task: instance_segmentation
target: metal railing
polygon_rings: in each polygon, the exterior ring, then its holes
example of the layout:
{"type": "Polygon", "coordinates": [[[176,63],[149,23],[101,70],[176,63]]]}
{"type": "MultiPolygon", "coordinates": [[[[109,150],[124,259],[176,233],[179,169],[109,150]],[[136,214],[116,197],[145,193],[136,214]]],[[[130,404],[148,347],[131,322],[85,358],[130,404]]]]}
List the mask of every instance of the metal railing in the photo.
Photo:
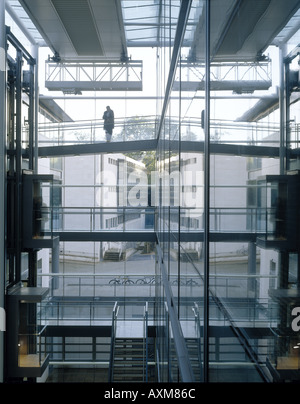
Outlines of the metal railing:
{"type": "MultiPolygon", "coordinates": [[[[280,128],[279,124],[274,122],[262,123],[245,123],[233,121],[219,120],[210,120],[211,143],[247,145],[252,146],[268,146],[279,147],[280,143],[280,128]]],[[[70,122],[54,123],[40,123],[38,128],[39,134],[39,147],[44,146],[70,145],[106,142],[102,119],[95,119],[91,120],[82,120],[70,122]]],[[[125,117],[115,116],[115,125],[112,140],[114,142],[123,142],[149,140],[156,139],[156,131],[159,121],[159,117],[155,115],[125,117]]],[[[181,141],[204,141],[204,133],[200,117],[190,117],[185,117],[179,121],[177,117],[170,117],[168,124],[168,133],[165,134],[166,140],[173,141],[179,140],[179,126],[181,141]]],[[[289,147],[294,148],[298,146],[299,142],[299,125],[293,125],[290,130],[290,138],[289,147]]],[[[28,136],[28,126],[23,126],[23,138],[24,148],[26,148],[28,136]]]]}
{"type": "MultiPolygon", "coordinates": [[[[143,340],[142,347],[143,345],[142,354],[142,358],[141,358],[143,366],[142,368],[143,376],[143,381],[146,382],[148,381],[148,366],[149,362],[148,351],[148,335],[149,317],[149,313],[148,302],[146,302],[144,308],[143,316],[141,320],[143,324],[143,340]]],[[[118,317],[120,306],[117,301],[115,303],[112,314],[111,340],[110,352],[109,375],[109,380],[111,383],[114,379],[114,366],[115,350],[115,346],[117,335],[117,327],[118,317]]],[[[125,319],[125,323],[133,320],[131,319],[125,319]]]]}
{"type": "Polygon", "coordinates": [[[148,382],[148,313],[148,302],[146,302],[144,309],[143,328],[143,332],[144,336],[143,341],[143,349],[144,353],[143,358],[143,367],[144,377],[143,375],[144,381],[148,382]]]}
{"type": "MultiPolygon", "coordinates": [[[[98,206],[88,207],[68,207],[70,206],[58,207],[54,206],[45,208],[45,213],[49,219],[47,221],[45,231],[50,231],[52,228],[54,232],[65,231],[87,231],[91,232],[109,230],[113,229],[119,231],[153,231],[155,223],[159,219],[163,219],[164,215],[170,214],[170,230],[175,230],[179,226],[178,219],[178,214],[179,206],[166,206],[159,209],[154,206],[138,206],[102,207],[98,206]]],[[[240,207],[211,207],[210,212],[211,232],[220,232],[257,233],[264,235],[270,235],[274,234],[274,208],[240,207]]],[[[203,231],[203,225],[202,220],[203,212],[203,208],[191,207],[180,207],[180,228],[182,232],[189,231],[203,231]]],[[[78,190],[88,188],[96,188],[91,192],[103,192],[100,186],[88,187],[90,186],[81,187],[77,186],[78,190]]],[[[240,189],[246,193],[248,188],[245,186],[240,189]]]]}
{"type": "Polygon", "coordinates": [[[111,336],[111,341],[110,354],[109,373],[109,382],[113,382],[114,359],[115,344],[117,325],[117,321],[119,309],[118,302],[115,302],[115,304],[112,313],[112,317],[111,336]]]}
{"type": "MultiPolygon", "coordinates": [[[[106,142],[105,133],[103,129],[103,119],[95,119],[93,120],[83,120],[72,122],[53,123],[39,124],[39,147],[48,146],[69,145],[98,143],[101,142],[106,142]]],[[[141,117],[115,117],[114,127],[112,139],[113,142],[136,141],[155,139],[155,130],[158,119],[156,115],[148,115],[141,117]]]]}
{"type": "MultiPolygon", "coordinates": [[[[202,336],[201,327],[201,320],[199,308],[198,304],[194,301],[194,305],[192,308],[194,315],[196,332],[197,350],[197,357],[198,363],[199,375],[200,381],[204,380],[203,379],[203,372],[202,351],[202,347],[201,340],[202,336]]],[[[195,370],[194,373],[196,373],[195,370]]]]}
{"type": "MultiPolygon", "coordinates": [[[[132,207],[128,206],[122,207],[99,207],[57,207],[49,208],[49,217],[52,217],[54,232],[60,232],[87,231],[92,232],[109,230],[113,229],[117,231],[124,231],[128,230],[135,231],[153,231],[155,221],[156,209],[153,207],[142,206],[138,207],[132,207]]],[[[99,185],[99,190],[95,192],[101,192],[101,188],[99,185]]]]}

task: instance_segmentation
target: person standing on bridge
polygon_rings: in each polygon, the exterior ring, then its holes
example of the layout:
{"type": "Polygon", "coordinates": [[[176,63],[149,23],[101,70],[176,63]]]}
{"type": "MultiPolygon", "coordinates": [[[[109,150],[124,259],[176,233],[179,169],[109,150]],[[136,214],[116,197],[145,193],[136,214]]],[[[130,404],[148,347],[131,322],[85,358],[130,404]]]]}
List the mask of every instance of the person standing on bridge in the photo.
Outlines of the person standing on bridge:
{"type": "Polygon", "coordinates": [[[108,106],[107,105],[106,110],[103,115],[104,123],[104,129],[106,136],[107,143],[111,141],[112,134],[114,127],[114,113],[110,106],[108,106]]]}

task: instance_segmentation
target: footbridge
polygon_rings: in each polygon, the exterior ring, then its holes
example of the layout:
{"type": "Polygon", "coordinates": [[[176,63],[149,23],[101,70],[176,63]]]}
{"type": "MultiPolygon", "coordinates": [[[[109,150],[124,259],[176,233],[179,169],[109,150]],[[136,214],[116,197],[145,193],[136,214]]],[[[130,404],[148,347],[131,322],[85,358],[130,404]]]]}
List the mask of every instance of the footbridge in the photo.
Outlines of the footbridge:
{"type": "MultiPolygon", "coordinates": [[[[82,121],[39,125],[39,139],[38,156],[42,158],[52,157],[109,153],[126,153],[138,151],[149,151],[157,149],[158,141],[156,133],[159,123],[159,118],[155,116],[116,118],[112,140],[109,144],[105,140],[102,120],[82,121]]],[[[269,157],[279,157],[279,135],[280,129],[278,125],[235,122],[211,121],[211,130],[210,149],[212,154],[222,154],[240,156],[269,157]]],[[[164,140],[165,147],[177,151],[180,145],[181,152],[204,152],[204,134],[201,119],[190,117],[181,120],[180,140],[178,131],[179,125],[178,118],[170,118],[169,131],[164,140]]],[[[296,133],[291,136],[291,142],[290,153],[297,153],[298,143],[298,128],[296,133]]]]}
{"type": "MultiPolygon", "coordinates": [[[[159,123],[158,117],[154,116],[116,118],[112,141],[108,143],[104,140],[103,120],[56,123],[39,126],[39,137],[38,158],[44,158],[89,155],[115,153],[125,153],[156,150],[160,141],[156,137],[156,129],[159,123]]],[[[60,241],[110,241],[114,242],[129,241],[138,241],[155,242],[160,235],[154,231],[154,224],[156,220],[156,206],[140,206],[134,209],[130,206],[105,208],[95,207],[56,207],[54,214],[57,219],[54,224],[53,233],[58,236],[60,241]],[[120,225],[107,229],[100,220],[101,215],[118,218],[120,225]],[[138,215],[141,222],[150,223],[150,226],[131,227],[126,225],[131,214],[138,215]],[[74,228],[73,217],[80,217],[83,224],[80,228],[74,228]]],[[[279,158],[279,127],[275,125],[266,125],[254,123],[228,122],[211,121],[211,140],[210,149],[212,154],[220,154],[238,156],[267,157],[279,158]]],[[[262,214],[259,210],[246,208],[217,209],[211,208],[210,212],[211,218],[210,241],[256,242],[257,237],[264,237],[263,231],[258,231],[257,223],[261,220],[262,214]],[[234,225],[238,221],[238,229],[234,225]]],[[[169,126],[170,130],[164,141],[164,148],[172,150],[180,150],[187,153],[204,153],[204,136],[201,119],[190,117],[180,121],[176,119],[171,119],[169,126]],[[178,130],[179,122],[181,126],[180,137],[178,130]]],[[[180,241],[186,241],[203,242],[204,232],[200,226],[190,227],[180,226],[180,241]]],[[[179,239],[176,228],[171,231],[174,240],[179,239]]],[[[202,213],[194,210],[192,214],[201,219],[202,213]]],[[[181,212],[182,217],[189,216],[190,211],[181,212]]],[[[169,212],[172,218],[172,207],[165,207],[169,212]]]]}

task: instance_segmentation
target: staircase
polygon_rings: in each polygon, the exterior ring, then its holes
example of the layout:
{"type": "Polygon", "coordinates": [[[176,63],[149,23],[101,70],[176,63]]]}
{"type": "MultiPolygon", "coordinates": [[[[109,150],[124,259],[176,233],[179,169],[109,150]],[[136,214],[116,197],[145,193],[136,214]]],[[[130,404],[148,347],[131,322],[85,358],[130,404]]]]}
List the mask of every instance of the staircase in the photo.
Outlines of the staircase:
{"type": "MultiPolygon", "coordinates": [[[[197,382],[203,381],[202,372],[201,366],[202,366],[199,349],[199,339],[191,337],[189,338],[185,338],[185,341],[188,352],[190,362],[196,383],[197,382]]],[[[169,376],[170,380],[168,381],[177,383],[182,381],[178,366],[177,356],[175,346],[173,338],[170,342],[170,365],[171,363],[169,376]]]]}
{"type": "Polygon", "coordinates": [[[118,249],[111,249],[106,251],[105,250],[104,256],[104,260],[113,261],[120,261],[124,259],[124,252],[118,249]]]}
{"type": "Polygon", "coordinates": [[[113,375],[113,382],[141,382],[145,381],[146,376],[145,363],[145,344],[143,338],[116,338],[114,348],[113,375]]]}
{"type": "Polygon", "coordinates": [[[192,368],[196,382],[202,381],[201,370],[202,363],[201,362],[199,352],[199,339],[195,338],[186,338],[186,343],[192,368]]]}

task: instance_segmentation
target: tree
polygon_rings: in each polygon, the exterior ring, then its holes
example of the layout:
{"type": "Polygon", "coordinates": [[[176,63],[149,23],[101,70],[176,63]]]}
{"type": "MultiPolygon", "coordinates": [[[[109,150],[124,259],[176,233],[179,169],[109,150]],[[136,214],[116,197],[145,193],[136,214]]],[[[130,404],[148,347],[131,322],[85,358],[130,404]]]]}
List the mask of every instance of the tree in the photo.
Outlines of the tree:
{"type": "MultiPolygon", "coordinates": [[[[140,117],[136,116],[136,117],[128,119],[125,123],[124,127],[119,136],[120,136],[121,140],[129,141],[153,139],[155,136],[155,117],[140,117]]],[[[118,140],[120,139],[115,139],[118,140]]]]}
{"type": "MultiPolygon", "coordinates": [[[[140,117],[136,116],[127,120],[123,129],[120,136],[126,141],[142,140],[153,139],[155,135],[155,120],[151,117],[140,117]]],[[[132,158],[145,164],[145,165],[147,171],[148,181],[151,175],[151,171],[155,171],[155,151],[145,151],[142,150],[134,152],[128,153],[126,155],[132,158]]]]}

